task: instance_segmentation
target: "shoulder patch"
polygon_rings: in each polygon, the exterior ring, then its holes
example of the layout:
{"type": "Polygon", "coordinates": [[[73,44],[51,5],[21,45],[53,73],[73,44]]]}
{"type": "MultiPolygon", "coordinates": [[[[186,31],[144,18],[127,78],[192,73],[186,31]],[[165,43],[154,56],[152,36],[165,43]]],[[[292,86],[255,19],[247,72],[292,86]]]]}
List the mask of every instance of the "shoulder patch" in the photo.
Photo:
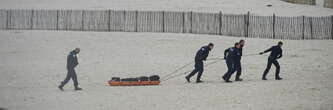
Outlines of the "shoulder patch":
{"type": "Polygon", "coordinates": [[[206,50],[204,49],[206,48],[201,48],[202,51],[206,50]]]}

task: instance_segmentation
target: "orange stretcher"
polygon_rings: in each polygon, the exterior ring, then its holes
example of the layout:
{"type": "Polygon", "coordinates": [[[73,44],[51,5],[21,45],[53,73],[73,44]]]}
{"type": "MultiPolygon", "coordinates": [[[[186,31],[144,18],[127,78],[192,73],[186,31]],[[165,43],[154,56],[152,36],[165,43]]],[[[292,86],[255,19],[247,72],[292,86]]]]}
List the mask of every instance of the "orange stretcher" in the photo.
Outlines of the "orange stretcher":
{"type": "Polygon", "coordinates": [[[111,80],[108,82],[110,86],[138,86],[153,85],[159,85],[160,83],[160,81],[115,81],[111,80]]]}

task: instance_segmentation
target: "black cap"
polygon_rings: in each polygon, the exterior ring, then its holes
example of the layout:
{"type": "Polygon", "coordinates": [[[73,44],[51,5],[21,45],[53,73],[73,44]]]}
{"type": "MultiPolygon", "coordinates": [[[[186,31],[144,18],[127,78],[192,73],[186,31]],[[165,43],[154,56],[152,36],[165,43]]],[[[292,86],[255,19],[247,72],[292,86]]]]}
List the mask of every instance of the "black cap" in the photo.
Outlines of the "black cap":
{"type": "Polygon", "coordinates": [[[214,46],[214,44],[213,43],[209,43],[208,46],[214,46]]]}

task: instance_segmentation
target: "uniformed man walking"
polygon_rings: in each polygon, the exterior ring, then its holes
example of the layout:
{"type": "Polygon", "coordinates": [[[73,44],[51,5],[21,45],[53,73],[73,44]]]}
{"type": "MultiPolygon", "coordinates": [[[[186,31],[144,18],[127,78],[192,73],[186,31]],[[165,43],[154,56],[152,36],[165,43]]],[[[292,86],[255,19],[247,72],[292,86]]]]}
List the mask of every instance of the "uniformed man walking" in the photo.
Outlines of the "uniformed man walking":
{"type": "Polygon", "coordinates": [[[222,76],[224,77],[222,77],[225,82],[233,82],[229,80],[232,75],[236,70],[237,66],[240,66],[235,63],[240,60],[241,59],[239,59],[241,55],[239,50],[241,46],[240,45],[239,43],[235,43],[234,47],[229,48],[225,50],[224,54],[224,58],[226,61],[226,65],[227,63],[228,71],[222,76]]]}
{"type": "Polygon", "coordinates": [[[197,73],[198,73],[196,83],[200,83],[202,82],[201,79],[202,74],[204,70],[204,66],[203,61],[205,61],[206,60],[208,56],[210,51],[213,49],[214,45],[213,43],[210,43],[206,46],[204,46],[199,49],[196,54],[195,59],[195,66],[194,66],[195,68],[190,74],[185,77],[186,81],[190,83],[190,78],[196,74],[197,73]]]}
{"type": "Polygon", "coordinates": [[[272,64],[276,67],[275,78],[277,80],[281,80],[283,79],[279,76],[280,70],[280,66],[278,60],[279,59],[282,57],[282,50],[281,48],[283,44],[281,41],[277,43],[279,44],[275,46],[272,46],[272,47],[268,49],[263,52],[260,52],[260,55],[265,54],[263,53],[271,52],[270,56],[268,57],[268,61],[267,66],[263,74],[262,79],[263,80],[267,80],[266,76],[270,69],[272,64]]]}
{"type": "Polygon", "coordinates": [[[61,83],[58,87],[62,92],[63,90],[63,88],[66,83],[68,83],[69,80],[72,79],[74,83],[75,90],[82,90],[82,88],[79,88],[78,85],[77,76],[74,68],[79,64],[78,62],[77,55],[80,51],[80,48],[76,48],[72,51],[71,51],[67,57],[67,70],[68,70],[66,78],[61,83]]]}

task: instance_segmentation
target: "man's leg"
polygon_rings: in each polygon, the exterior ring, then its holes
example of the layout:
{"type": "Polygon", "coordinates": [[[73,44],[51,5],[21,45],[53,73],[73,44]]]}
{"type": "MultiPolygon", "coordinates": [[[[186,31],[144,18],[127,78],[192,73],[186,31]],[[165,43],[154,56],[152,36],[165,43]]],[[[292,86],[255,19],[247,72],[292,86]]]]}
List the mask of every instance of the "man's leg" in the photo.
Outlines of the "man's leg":
{"type": "Polygon", "coordinates": [[[242,70],[241,67],[241,62],[240,61],[236,63],[236,69],[237,73],[236,74],[235,81],[242,81],[242,79],[240,78],[242,70]]]}
{"type": "Polygon", "coordinates": [[[279,76],[280,70],[280,66],[278,61],[276,60],[274,60],[273,63],[276,68],[275,78],[276,80],[280,80],[283,79],[279,76]]]}
{"type": "Polygon", "coordinates": [[[227,60],[226,62],[227,64],[228,70],[223,77],[223,79],[227,82],[232,82],[229,80],[232,74],[235,70],[234,69],[234,64],[231,60],[227,60]]]}
{"type": "Polygon", "coordinates": [[[75,90],[82,90],[82,89],[78,87],[77,75],[76,74],[75,69],[72,69],[71,73],[72,75],[72,79],[74,84],[75,90]]]}
{"type": "Polygon", "coordinates": [[[202,82],[201,79],[202,74],[204,70],[204,67],[203,62],[200,62],[198,65],[198,73],[196,82],[198,83],[202,82]]]}
{"type": "Polygon", "coordinates": [[[229,60],[226,60],[227,70],[227,72],[223,75],[222,79],[223,78],[225,81],[230,71],[231,66],[233,66],[227,61],[229,60]]]}
{"type": "Polygon", "coordinates": [[[72,76],[70,70],[71,69],[67,69],[68,72],[67,73],[66,77],[61,83],[58,87],[59,89],[63,91],[63,88],[68,82],[72,76]]]}
{"type": "Polygon", "coordinates": [[[188,81],[186,82],[190,82],[190,78],[195,75],[198,71],[199,70],[195,68],[190,74],[185,77],[185,79],[188,81]]]}
{"type": "Polygon", "coordinates": [[[263,80],[267,80],[267,78],[266,77],[271,67],[272,63],[273,63],[271,59],[269,57],[268,61],[267,66],[263,74],[262,79],[263,80]]]}
{"type": "Polygon", "coordinates": [[[195,62],[195,68],[190,74],[185,77],[185,79],[188,81],[186,82],[190,82],[190,78],[193,76],[199,71],[198,66],[198,62],[195,62]]]}

